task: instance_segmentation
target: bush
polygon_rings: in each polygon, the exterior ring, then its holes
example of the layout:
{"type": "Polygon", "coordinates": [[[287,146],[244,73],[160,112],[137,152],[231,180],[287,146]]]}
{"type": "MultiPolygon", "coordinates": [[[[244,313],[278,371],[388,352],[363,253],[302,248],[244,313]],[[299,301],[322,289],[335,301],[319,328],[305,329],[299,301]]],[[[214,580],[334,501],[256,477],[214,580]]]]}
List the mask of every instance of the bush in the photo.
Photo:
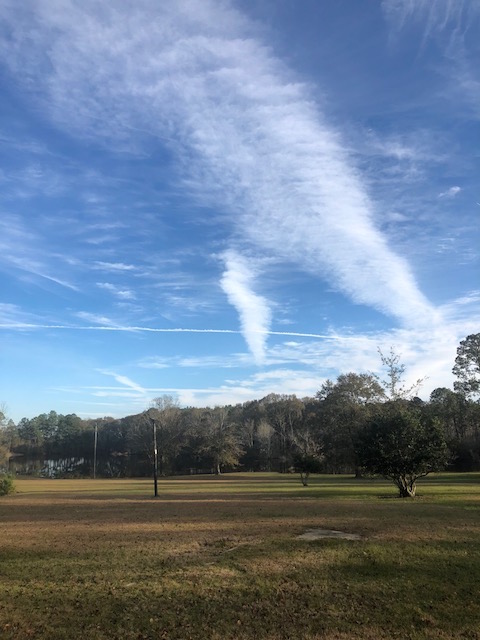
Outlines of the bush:
{"type": "Polygon", "coordinates": [[[5,474],[0,474],[0,496],[8,495],[15,492],[15,489],[13,476],[5,474]]]}

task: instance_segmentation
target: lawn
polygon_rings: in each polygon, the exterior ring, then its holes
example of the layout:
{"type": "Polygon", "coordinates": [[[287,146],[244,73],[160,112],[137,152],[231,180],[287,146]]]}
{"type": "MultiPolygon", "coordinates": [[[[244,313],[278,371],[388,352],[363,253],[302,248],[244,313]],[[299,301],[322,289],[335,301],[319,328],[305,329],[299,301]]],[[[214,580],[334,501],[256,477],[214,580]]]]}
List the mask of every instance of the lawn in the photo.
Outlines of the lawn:
{"type": "Polygon", "coordinates": [[[54,640],[80,638],[88,640],[193,639],[211,640],[274,639],[480,639],[480,474],[445,474],[429,477],[419,484],[419,497],[414,500],[397,500],[393,485],[380,481],[358,480],[345,476],[317,476],[303,489],[297,477],[272,474],[232,474],[217,478],[208,476],[160,479],[158,499],[153,498],[153,483],[148,480],[68,480],[18,479],[16,495],[0,498],[0,638],[18,640],[29,638],[54,640]],[[295,538],[306,530],[316,527],[360,534],[362,541],[327,539],[307,542],[295,538]]]}

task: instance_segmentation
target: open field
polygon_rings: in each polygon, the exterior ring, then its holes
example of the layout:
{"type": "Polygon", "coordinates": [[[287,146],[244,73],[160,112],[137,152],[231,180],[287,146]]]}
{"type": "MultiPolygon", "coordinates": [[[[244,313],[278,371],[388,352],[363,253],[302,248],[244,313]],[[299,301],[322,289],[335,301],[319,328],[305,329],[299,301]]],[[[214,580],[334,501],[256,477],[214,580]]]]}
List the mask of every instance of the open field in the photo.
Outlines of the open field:
{"type": "Polygon", "coordinates": [[[159,498],[153,498],[151,480],[17,480],[17,494],[0,498],[0,639],[84,639],[88,640],[179,639],[338,639],[480,639],[480,474],[441,474],[420,483],[418,500],[396,500],[394,486],[387,483],[336,476],[313,477],[308,488],[301,487],[298,477],[269,474],[233,474],[218,478],[202,476],[159,480],[159,498]],[[314,527],[361,534],[361,541],[332,540],[304,541],[294,537],[314,527]]]}

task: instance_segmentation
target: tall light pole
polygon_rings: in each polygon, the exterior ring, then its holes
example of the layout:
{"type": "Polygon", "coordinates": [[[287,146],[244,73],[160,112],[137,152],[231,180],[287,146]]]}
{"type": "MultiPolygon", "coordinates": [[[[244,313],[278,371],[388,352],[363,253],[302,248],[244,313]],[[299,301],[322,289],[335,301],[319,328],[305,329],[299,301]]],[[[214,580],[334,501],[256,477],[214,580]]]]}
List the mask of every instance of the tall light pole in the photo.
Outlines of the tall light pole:
{"type": "Polygon", "coordinates": [[[149,409],[146,413],[151,422],[152,426],[153,446],[153,467],[154,489],[154,496],[158,498],[158,459],[157,436],[157,424],[155,419],[152,415],[153,411],[149,409]]]}
{"type": "Polygon", "coordinates": [[[97,457],[97,451],[98,431],[98,424],[96,421],[95,425],[94,438],[94,452],[93,473],[93,479],[96,479],[96,475],[97,457]]]}

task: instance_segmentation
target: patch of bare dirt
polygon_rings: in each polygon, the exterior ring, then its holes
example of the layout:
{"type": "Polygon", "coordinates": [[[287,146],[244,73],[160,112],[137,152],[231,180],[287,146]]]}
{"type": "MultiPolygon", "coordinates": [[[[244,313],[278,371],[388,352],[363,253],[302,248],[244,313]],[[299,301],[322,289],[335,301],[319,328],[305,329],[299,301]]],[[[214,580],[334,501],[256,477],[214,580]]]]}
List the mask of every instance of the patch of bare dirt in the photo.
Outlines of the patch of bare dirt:
{"type": "Polygon", "coordinates": [[[359,534],[349,533],[340,531],[324,529],[310,529],[305,532],[296,538],[302,540],[311,541],[321,539],[334,539],[357,540],[361,540],[362,538],[359,534]]]}

